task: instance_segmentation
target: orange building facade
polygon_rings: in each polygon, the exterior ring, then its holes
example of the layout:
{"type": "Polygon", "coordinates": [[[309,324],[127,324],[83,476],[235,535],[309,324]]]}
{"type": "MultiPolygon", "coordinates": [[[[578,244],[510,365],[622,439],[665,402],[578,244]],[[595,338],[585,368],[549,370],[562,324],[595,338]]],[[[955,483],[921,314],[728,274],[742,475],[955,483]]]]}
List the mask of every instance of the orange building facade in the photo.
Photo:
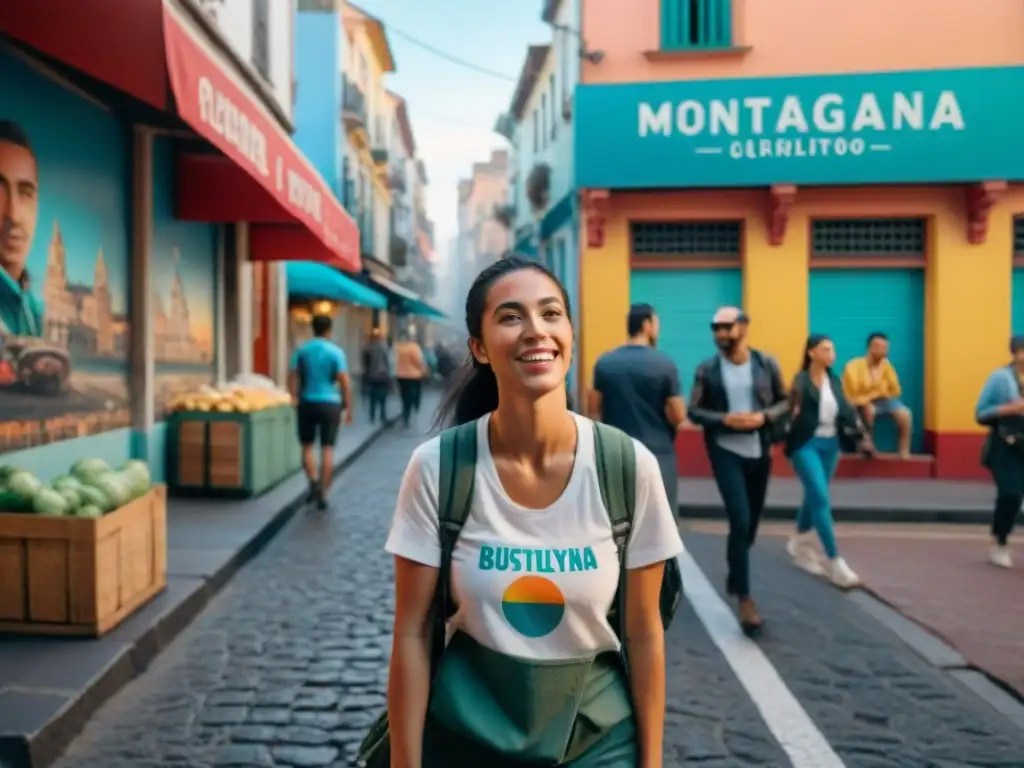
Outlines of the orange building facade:
{"type": "MultiPolygon", "coordinates": [[[[585,0],[580,23],[587,49],[604,55],[585,60],[574,104],[576,181],[584,215],[580,254],[580,370],[588,386],[596,357],[623,342],[629,303],[650,302],[662,318],[661,348],[675,359],[687,392],[698,361],[713,354],[708,323],[716,305],[740,303],[752,318],[751,342],[778,357],[785,375],[793,376],[808,332],[828,333],[836,342],[840,363],[863,353],[868,333],[885,332],[915,421],[915,461],[844,463],[844,474],[962,478],[978,476],[982,431],[974,421],[974,402],[990,370],[1007,361],[1010,330],[1024,331],[1024,268],[1024,205],[1024,158],[1015,148],[1024,125],[1024,109],[1002,107],[1024,84],[1024,5],[996,3],[983,14],[960,3],[907,0],[895,6],[882,0],[840,5],[801,0],[638,0],[625,6],[612,0],[585,0]]],[[[680,439],[680,469],[687,475],[707,473],[698,432],[680,439]]],[[[895,436],[882,433],[883,447],[895,436]]]]}

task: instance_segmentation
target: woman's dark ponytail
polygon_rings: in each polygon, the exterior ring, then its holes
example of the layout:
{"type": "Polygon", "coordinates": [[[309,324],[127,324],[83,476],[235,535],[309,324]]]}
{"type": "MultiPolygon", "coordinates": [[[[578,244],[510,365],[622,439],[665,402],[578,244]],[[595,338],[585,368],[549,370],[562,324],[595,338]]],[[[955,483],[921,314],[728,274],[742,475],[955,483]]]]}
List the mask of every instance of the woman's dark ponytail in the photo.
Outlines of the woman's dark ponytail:
{"type": "MultiPolygon", "coordinates": [[[[442,428],[463,424],[476,420],[498,408],[498,387],[495,375],[490,365],[480,362],[470,353],[465,363],[453,376],[442,403],[437,411],[434,428],[442,428]]],[[[542,264],[526,257],[513,254],[508,255],[487,267],[477,276],[469,290],[466,301],[466,325],[470,338],[481,339],[483,319],[489,289],[494,282],[508,274],[524,269],[533,269],[547,275],[560,287],[565,307],[571,321],[571,310],[568,296],[563,286],[554,274],[542,264]]]]}
{"type": "Polygon", "coordinates": [[[803,356],[801,367],[801,371],[808,371],[811,361],[811,352],[825,341],[830,340],[826,334],[814,333],[808,336],[805,346],[803,356]]]}

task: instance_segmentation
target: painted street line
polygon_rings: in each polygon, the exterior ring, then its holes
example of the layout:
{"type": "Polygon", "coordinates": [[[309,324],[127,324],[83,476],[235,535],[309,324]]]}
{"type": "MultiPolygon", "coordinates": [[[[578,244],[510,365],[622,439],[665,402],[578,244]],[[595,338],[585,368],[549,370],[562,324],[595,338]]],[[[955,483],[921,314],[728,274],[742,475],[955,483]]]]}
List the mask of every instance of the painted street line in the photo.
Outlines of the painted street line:
{"type": "Polygon", "coordinates": [[[846,768],[843,762],[791,692],[760,648],[743,634],[733,613],[712,586],[703,572],[688,552],[684,552],[679,558],[685,594],[715,644],[719,649],[756,706],[767,726],[789,758],[794,768],[846,768]]]}

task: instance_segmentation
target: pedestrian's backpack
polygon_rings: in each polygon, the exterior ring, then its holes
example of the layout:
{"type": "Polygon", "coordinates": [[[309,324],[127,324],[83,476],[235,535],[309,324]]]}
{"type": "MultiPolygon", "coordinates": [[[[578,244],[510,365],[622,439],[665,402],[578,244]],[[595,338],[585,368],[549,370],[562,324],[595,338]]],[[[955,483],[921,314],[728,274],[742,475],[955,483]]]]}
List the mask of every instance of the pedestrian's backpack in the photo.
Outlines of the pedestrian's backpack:
{"type": "MultiPolygon", "coordinates": [[[[446,622],[452,612],[449,592],[451,559],[460,532],[469,515],[475,480],[477,452],[477,423],[469,422],[441,432],[438,515],[441,559],[435,596],[434,621],[431,649],[431,679],[436,674],[446,642],[446,622]]],[[[609,621],[623,645],[623,661],[625,656],[626,552],[631,533],[635,509],[636,459],[632,439],[621,430],[594,421],[596,467],[602,500],[608,512],[620,565],[619,589],[609,615],[609,621]]],[[[390,768],[390,745],[386,711],[370,729],[359,750],[359,760],[369,768],[390,768]]],[[[683,593],[681,573],[677,562],[673,558],[665,563],[660,603],[663,625],[667,629],[675,615],[683,593]]]]}
{"type": "Polygon", "coordinates": [[[368,367],[364,374],[371,380],[376,381],[384,381],[389,380],[391,372],[390,370],[389,351],[383,342],[373,342],[368,349],[368,367]]]}

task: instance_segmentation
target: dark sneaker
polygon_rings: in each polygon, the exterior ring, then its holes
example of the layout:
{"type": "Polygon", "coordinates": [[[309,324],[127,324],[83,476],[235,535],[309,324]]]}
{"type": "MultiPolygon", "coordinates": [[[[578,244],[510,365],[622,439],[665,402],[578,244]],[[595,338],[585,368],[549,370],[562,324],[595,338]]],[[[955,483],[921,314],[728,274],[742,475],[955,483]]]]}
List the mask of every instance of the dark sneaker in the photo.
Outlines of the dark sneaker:
{"type": "Polygon", "coordinates": [[[306,498],[306,503],[309,504],[321,498],[320,485],[318,481],[309,481],[309,489],[306,498]]]}

